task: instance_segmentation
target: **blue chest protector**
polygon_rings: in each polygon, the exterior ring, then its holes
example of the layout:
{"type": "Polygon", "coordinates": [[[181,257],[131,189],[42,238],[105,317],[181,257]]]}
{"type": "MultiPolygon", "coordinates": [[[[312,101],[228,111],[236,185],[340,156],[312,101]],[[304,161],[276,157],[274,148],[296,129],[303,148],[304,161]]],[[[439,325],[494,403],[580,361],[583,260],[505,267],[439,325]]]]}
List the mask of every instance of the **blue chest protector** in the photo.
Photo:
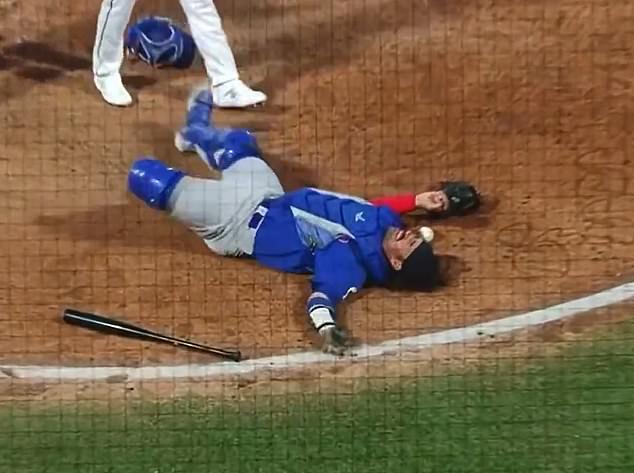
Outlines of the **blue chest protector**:
{"type": "Polygon", "coordinates": [[[309,312],[316,307],[326,307],[334,313],[336,304],[367,284],[382,284],[388,279],[391,269],[382,249],[383,238],[389,227],[401,228],[402,222],[399,216],[387,207],[377,206],[357,198],[310,188],[304,188],[265,203],[266,215],[258,224],[253,255],[256,260],[265,266],[285,272],[300,273],[312,273],[313,294],[309,299],[307,308],[309,312]]]}

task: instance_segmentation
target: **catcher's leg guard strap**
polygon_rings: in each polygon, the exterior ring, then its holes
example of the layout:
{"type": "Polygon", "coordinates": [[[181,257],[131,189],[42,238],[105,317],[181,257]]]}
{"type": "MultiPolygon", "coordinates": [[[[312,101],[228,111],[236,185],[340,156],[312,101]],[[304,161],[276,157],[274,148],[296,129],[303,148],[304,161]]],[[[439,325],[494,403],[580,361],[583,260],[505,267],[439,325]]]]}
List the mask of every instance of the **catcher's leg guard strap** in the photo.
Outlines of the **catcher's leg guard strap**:
{"type": "Polygon", "coordinates": [[[222,150],[219,150],[215,155],[216,162],[219,169],[224,170],[228,168],[241,159],[249,157],[261,158],[261,154],[255,136],[245,129],[234,129],[225,135],[222,144],[222,150]]]}
{"type": "Polygon", "coordinates": [[[242,129],[234,129],[216,128],[197,126],[189,126],[181,129],[181,136],[184,141],[193,147],[206,164],[219,171],[224,171],[241,159],[249,157],[261,158],[256,139],[248,130],[242,129]]]}

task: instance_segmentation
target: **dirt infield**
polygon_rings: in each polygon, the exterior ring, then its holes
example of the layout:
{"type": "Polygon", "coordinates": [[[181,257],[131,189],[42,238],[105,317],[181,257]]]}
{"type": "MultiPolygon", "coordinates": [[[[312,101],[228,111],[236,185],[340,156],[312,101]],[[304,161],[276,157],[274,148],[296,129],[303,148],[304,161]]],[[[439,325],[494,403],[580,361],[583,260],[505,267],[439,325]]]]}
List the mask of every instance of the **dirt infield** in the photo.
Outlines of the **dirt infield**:
{"type": "MultiPolygon", "coordinates": [[[[264,88],[271,101],[261,110],[216,113],[217,123],[253,128],[266,154],[289,189],[306,184],[365,196],[419,189],[446,177],[471,179],[487,193],[489,203],[482,215],[435,225],[437,250],[461,259],[465,268],[456,284],[440,293],[412,296],[372,289],[344,307],[341,316],[354,335],[369,343],[475,323],[581,296],[634,278],[634,188],[631,151],[634,145],[634,6],[629,1],[459,1],[374,0],[325,3],[314,0],[240,2],[216,1],[245,79],[264,88]]],[[[308,278],[274,273],[250,262],[216,258],[187,229],[131,199],[126,190],[126,169],[139,154],[151,154],[200,176],[207,172],[201,163],[173,149],[173,132],[181,122],[188,88],[204,77],[200,65],[186,72],[153,71],[142,65],[127,65],[125,78],[139,103],[121,110],[104,105],[91,83],[90,56],[98,7],[69,0],[32,0],[26,5],[0,1],[0,103],[4,122],[0,133],[1,201],[0,268],[0,360],[5,363],[88,366],[161,364],[210,359],[172,349],[88,333],[61,324],[60,312],[68,306],[114,315],[160,330],[214,344],[239,347],[250,357],[304,351],[316,342],[303,310],[308,278]]],[[[138,14],[150,12],[182,18],[177,2],[139,2],[138,14]]]]}

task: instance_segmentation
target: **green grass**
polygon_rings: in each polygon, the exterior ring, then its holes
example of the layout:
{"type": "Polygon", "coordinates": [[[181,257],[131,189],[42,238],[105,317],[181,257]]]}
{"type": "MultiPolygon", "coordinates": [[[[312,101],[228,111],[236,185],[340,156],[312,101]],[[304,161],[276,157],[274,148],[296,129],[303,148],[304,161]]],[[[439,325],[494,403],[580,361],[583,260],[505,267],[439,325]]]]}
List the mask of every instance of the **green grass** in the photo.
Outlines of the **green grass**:
{"type": "Polygon", "coordinates": [[[627,323],[591,342],[580,342],[550,358],[526,363],[521,360],[501,362],[468,374],[457,372],[405,384],[379,392],[367,392],[354,395],[310,394],[237,403],[223,403],[194,400],[160,403],[131,404],[110,412],[95,409],[65,408],[43,410],[21,406],[0,410],[0,472],[105,473],[333,472],[394,473],[407,472],[480,473],[509,472],[595,473],[634,472],[634,323],[627,323]]]}

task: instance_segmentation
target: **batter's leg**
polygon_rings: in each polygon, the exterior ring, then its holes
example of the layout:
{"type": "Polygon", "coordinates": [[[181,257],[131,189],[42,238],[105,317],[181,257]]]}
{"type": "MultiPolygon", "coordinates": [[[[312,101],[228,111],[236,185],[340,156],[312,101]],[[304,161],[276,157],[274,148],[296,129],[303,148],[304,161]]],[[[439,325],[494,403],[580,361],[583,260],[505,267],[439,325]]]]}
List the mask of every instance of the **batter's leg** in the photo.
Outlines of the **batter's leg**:
{"type": "Polygon", "coordinates": [[[97,21],[97,28],[92,54],[94,82],[105,101],[112,105],[121,106],[129,106],[132,102],[132,98],[122,83],[120,71],[124,58],[124,33],[135,4],[135,0],[102,0],[101,6],[97,21]]]}
{"type": "Polygon", "coordinates": [[[208,76],[212,81],[213,98],[216,105],[220,107],[239,108],[255,105],[266,101],[267,97],[262,92],[253,90],[247,86],[239,79],[239,75],[233,54],[222,26],[222,21],[212,0],[180,0],[181,5],[187,17],[193,38],[203,59],[208,76]]]}

